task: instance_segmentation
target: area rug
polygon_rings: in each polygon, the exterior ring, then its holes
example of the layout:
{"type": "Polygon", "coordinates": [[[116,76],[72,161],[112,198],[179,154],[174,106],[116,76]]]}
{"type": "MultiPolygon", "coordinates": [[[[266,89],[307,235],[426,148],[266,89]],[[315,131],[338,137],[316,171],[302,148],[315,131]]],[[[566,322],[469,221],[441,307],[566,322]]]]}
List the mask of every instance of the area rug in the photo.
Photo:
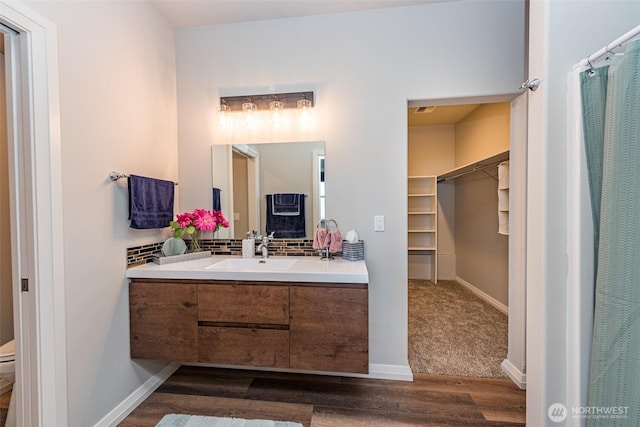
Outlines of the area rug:
{"type": "Polygon", "coordinates": [[[156,427],[303,427],[302,424],[295,422],[252,419],[231,418],[223,417],[203,416],[179,414],[170,414],[163,417],[156,427]]]}
{"type": "Polygon", "coordinates": [[[492,378],[506,378],[500,365],[507,355],[508,345],[508,317],[462,286],[454,281],[440,281],[436,284],[422,280],[409,280],[409,363],[413,373],[492,378]]]}

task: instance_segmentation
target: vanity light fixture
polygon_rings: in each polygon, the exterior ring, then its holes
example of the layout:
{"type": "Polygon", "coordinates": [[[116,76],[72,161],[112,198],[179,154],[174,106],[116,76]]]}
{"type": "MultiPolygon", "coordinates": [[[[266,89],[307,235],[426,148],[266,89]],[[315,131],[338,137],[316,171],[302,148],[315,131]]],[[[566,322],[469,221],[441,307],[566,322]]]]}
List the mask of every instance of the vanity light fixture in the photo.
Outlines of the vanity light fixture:
{"type": "Polygon", "coordinates": [[[272,124],[275,129],[283,126],[285,121],[285,110],[292,109],[300,112],[300,124],[302,128],[309,127],[311,120],[311,112],[314,106],[314,91],[307,91],[305,92],[298,92],[266,94],[220,97],[220,114],[225,116],[229,113],[238,112],[243,112],[247,128],[256,130],[258,126],[258,113],[265,111],[270,111],[272,115],[272,124]],[[223,111],[223,105],[228,108],[223,111]]]}
{"type": "Polygon", "coordinates": [[[312,104],[311,101],[305,98],[297,101],[297,107],[298,109],[303,111],[312,108],[312,104]]]}
{"type": "Polygon", "coordinates": [[[275,101],[270,101],[269,107],[272,113],[272,120],[274,128],[280,128],[282,125],[282,116],[281,112],[284,108],[284,103],[276,99],[275,101]]]}
{"type": "Polygon", "coordinates": [[[222,128],[226,128],[230,127],[230,118],[228,114],[231,110],[229,106],[225,103],[221,103],[218,110],[219,116],[219,122],[222,128]]]}
{"type": "Polygon", "coordinates": [[[310,127],[311,123],[311,116],[310,111],[312,106],[310,101],[308,99],[304,98],[297,101],[297,107],[300,114],[300,124],[301,128],[306,129],[310,127]]]}
{"type": "Polygon", "coordinates": [[[303,100],[309,101],[308,108],[313,108],[314,104],[314,94],[311,90],[306,92],[277,93],[267,94],[220,97],[220,105],[224,104],[230,107],[230,112],[239,112],[244,111],[243,104],[250,103],[255,105],[257,111],[267,111],[271,110],[271,102],[282,102],[281,110],[290,109],[298,109],[298,101],[303,100]]]}
{"type": "Polygon", "coordinates": [[[249,101],[242,103],[242,110],[244,114],[246,124],[248,128],[253,128],[255,125],[255,116],[254,114],[257,110],[257,105],[255,104],[249,98],[249,101]]]}

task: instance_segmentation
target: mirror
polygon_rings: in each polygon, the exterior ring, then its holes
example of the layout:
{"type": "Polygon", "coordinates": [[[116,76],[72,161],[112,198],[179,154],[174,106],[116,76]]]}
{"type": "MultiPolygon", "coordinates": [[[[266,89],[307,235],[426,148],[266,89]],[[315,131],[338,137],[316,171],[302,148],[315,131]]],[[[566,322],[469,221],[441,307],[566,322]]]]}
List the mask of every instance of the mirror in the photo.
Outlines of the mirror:
{"type": "Polygon", "coordinates": [[[325,145],[321,140],[312,142],[276,143],[245,145],[212,145],[212,187],[220,189],[220,205],[230,224],[229,229],[220,229],[215,238],[244,238],[247,231],[255,230],[262,235],[267,234],[267,224],[269,220],[270,231],[275,230],[274,238],[312,238],[317,223],[324,217],[325,197],[325,175],[324,171],[325,145]],[[277,202],[290,202],[277,195],[282,193],[304,195],[296,199],[298,208],[302,208],[304,216],[300,212],[297,220],[293,218],[298,211],[279,210],[283,205],[277,202]],[[277,230],[284,220],[286,230],[277,230]]]}

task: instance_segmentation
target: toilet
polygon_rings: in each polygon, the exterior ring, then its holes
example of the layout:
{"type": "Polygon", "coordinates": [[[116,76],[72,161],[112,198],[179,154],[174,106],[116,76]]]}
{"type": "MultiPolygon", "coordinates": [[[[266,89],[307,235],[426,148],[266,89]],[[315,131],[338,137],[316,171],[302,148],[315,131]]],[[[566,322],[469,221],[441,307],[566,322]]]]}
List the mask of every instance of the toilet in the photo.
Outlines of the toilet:
{"type": "MultiPolygon", "coordinates": [[[[15,379],[15,352],[14,341],[13,339],[0,347],[0,379],[13,382],[15,379]]],[[[13,389],[12,392],[10,401],[5,427],[15,426],[15,405],[13,397],[13,389]]]]}

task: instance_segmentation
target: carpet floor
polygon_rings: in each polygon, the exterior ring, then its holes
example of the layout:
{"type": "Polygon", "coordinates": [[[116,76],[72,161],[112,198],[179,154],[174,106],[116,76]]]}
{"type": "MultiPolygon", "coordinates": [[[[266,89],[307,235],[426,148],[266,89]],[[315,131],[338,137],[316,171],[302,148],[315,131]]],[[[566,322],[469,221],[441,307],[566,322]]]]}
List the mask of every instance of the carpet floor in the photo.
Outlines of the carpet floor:
{"type": "Polygon", "coordinates": [[[508,345],[508,317],[454,281],[440,281],[436,284],[423,280],[409,280],[409,363],[413,373],[419,373],[486,378],[507,378],[500,366],[507,355],[508,345]]]}

